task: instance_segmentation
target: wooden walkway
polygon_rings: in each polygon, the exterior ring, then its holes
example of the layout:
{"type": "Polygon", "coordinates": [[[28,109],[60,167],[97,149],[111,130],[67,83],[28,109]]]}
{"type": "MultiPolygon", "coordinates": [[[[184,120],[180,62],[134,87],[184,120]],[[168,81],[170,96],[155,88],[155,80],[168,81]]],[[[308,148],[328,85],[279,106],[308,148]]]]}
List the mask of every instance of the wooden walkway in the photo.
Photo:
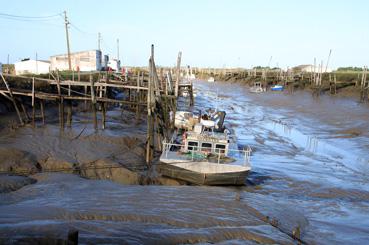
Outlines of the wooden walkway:
{"type": "Polygon", "coordinates": [[[41,118],[36,116],[36,105],[38,103],[43,124],[45,124],[45,105],[44,101],[53,101],[59,106],[59,123],[62,131],[66,122],[69,127],[72,123],[72,101],[84,101],[86,109],[89,102],[93,116],[94,128],[98,131],[97,108],[98,103],[102,114],[102,129],[105,129],[107,105],[112,104],[126,105],[131,109],[136,109],[136,119],[141,118],[142,109],[147,111],[147,137],[146,160],[149,165],[154,157],[154,151],[161,151],[161,145],[164,138],[168,138],[173,127],[174,123],[174,117],[170,119],[170,114],[174,115],[177,107],[177,102],[178,92],[184,90],[190,93],[191,101],[193,105],[193,92],[192,83],[181,83],[179,75],[180,71],[181,53],[179,53],[177,61],[176,80],[172,82],[172,74],[168,72],[165,79],[163,69],[161,69],[161,79],[159,79],[154,60],[154,48],[152,44],[149,65],[149,71],[145,73],[141,71],[134,76],[123,76],[106,72],[87,74],[90,81],[82,81],[79,72],[77,81],[74,80],[75,77],[73,72],[72,80],[62,80],[61,76],[58,72],[49,74],[49,79],[45,78],[12,75],[8,74],[0,74],[0,94],[12,102],[19,119],[20,126],[30,122],[35,127],[35,120],[41,118]],[[32,118],[28,116],[27,109],[22,98],[31,98],[32,118]],[[125,94],[120,99],[111,96],[119,92],[125,94]],[[65,120],[65,106],[67,106],[67,119],[65,120]]]}

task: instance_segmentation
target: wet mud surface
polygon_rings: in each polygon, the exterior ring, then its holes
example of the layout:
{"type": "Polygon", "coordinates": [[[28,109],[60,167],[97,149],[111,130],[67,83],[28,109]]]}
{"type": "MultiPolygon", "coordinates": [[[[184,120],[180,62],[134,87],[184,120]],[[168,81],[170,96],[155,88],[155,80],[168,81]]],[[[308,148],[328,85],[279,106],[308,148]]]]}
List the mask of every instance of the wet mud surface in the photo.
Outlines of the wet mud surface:
{"type": "MultiPolygon", "coordinates": [[[[240,148],[250,144],[253,151],[251,161],[253,169],[244,187],[216,187],[141,185],[121,185],[131,174],[124,172],[113,178],[112,171],[85,172],[78,175],[67,173],[37,173],[30,176],[35,182],[14,191],[0,193],[0,243],[46,240],[51,243],[66,238],[69,230],[78,229],[80,243],[179,244],[193,243],[248,244],[292,244],[296,242],[291,237],[298,226],[303,242],[310,244],[364,244],[369,238],[369,117],[368,106],[348,99],[325,97],[314,99],[307,93],[298,91],[291,95],[283,93],[250,94],[246,87],[235,84],[195,82],[197,95],[195,99],[196,109],[215,107],[227,111],[226,120],[237,133],[240,148]]],[[[143,157],[141,145],[145,136],[145,126],[123,123],[120,112],[111,111],[107,129],[95,134],[90,123],[87,129],[82,115],[75,118],[80,121],[61,135],[57,125],[49,125],[35,129],[27,127],[4,133],[0,138],[0,159],[10,165],[39,163],[44,170],[58,161],[58,166],[79,166],[108,164],[122,164],[134,173],[135,166],[142,166],[143,157]],[[1,153],[1,149],[12,149],[13,158],[1,153]]],[[[134,119],[134,115],[127,114],[122,118],[128,122],[134,119]]],[[[174,184],[167,180],[166,184],[174,184]]]]}

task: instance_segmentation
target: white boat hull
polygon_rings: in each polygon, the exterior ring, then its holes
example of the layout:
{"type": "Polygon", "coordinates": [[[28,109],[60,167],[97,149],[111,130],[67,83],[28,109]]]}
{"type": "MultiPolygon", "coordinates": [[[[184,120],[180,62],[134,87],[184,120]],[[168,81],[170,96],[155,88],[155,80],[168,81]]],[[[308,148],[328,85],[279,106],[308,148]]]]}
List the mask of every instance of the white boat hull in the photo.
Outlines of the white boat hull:
{"type": "Polygon", "coordinates": [[[265,89],[264,89],[260,87],[252,87],[248,90],[252,93],[261,93],[265,92],[265,89]]]}
{"type": "Polygon", "coordinates": [[[247,176],[251,169],[251,166],[223,163],[212,162],[202,161],[197,161],[178,159],[168,156],[163,156],[159,159],[162,163],[159,169],[162,175],[176,179],[183,180],[196,185],[244,185],[247,176]]]}
{"type": "Polygon", "coordinates": [[[214,77],[210,77],[207,81],[211,83],[215,82],[215,81],[214,77]]]}
{"type": "MultiPolygon", "coordinates": [[[[242,169],[236,169],[233,171],[224,172],[220,171],[210,172],[203,172],[190,169],[186,163],[178,164],[164,164],[160,165],[159,170],[162,175],[172,178],[176,179],[183,180],[192,184],[199,185],[245,185],[246,178],[250,170],[251,169],[246,168],[242,169]]],[[[218,164],[214,163],[214,165],[225,165],[223,164],[218,164]]],[[[201,163],[195,163],[201,166],[201,163]]]]}

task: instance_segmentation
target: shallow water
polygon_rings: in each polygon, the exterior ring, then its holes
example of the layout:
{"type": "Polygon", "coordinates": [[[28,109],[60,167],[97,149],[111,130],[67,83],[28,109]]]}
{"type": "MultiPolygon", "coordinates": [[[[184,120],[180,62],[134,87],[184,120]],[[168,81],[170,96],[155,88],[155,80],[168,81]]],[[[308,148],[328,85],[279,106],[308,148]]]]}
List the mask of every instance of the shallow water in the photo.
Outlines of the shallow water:
{"type": "MultiPolygon", "coordinates": [[[[266,196],[271,205],[278,203],[285,205],[287,210],[292,207],[300,212],[310,223],[304,238],[319,243],[359,243],[369,240],[368,218],[369,198],[369,136],[369,108],[367,104],[359,104],[348,99],[325,97],[314,99],[306,92],[298,92],[292,95],[281,93],[250,94],[244,86],[233,84],[219,83],[215,85],[206,83],[198,83],[199,97],[196,102],[199,107],[206,107],[210,102],[228,113],[228,120],[239,136],[239,144],[244,145],[249,145],[253,148],[252,163],[254,173],[250,176],[249,181],[257,183],[260,175],[266,180],[259,184],[262,189],[255,191],[266,196]],[[362,134],[342,137],[344,130],[350,132],[351,127],[362,134]]],[[[272,207],[266,207],[266,212],[271,212],[275,215],[272,207]]]]}
{"type": "MultiPolygon", "coordinates": [[[[69,229],[78,229],[81,243],[128,243],[132,244],[219,243],[245,244],[264,243],[293,243],[293,239],[289,236],[296,227],[300,227],[303,241],[310,244],[362,244],[369,240],[369,148],[368,133],[369,129],[368,106],[339,98],[322,97],[315,101],[307,92],[300,92],[290,95],[284,93],[250,94],[245,86],[234,84],[195,82],[197,93],[195,100],[197,110],[215,106],[227,112],[226,120],[237,132],[240,148],[249,144],[253,150],[251,161],[253,169],[245,187],[148,186],[124,186],[108,181],[87,180],[74,175],[64,174],[41,174],[34,176],[38,182],[11,193],[0,194],[0,241],[10,242],[9,237],[15,239],[44,236],[55,238],[66,238],[69,229]],[[278,223],[277,228],[262,220],[267,216],[278,223]],[[351,135],[351,129],[358,133],[351,135]]],[[[108,135],[123,135],[128,129],[115,122],[109,126],[108,135]]],[[[17,134],[11,138],[0,138],[0,142],[5,144],[17,142],[17,134]]],[[[61,144],[53,140],[55,146],[61,144]]],[[[78,125],[77,133],[82,128],[78,125]]]]}

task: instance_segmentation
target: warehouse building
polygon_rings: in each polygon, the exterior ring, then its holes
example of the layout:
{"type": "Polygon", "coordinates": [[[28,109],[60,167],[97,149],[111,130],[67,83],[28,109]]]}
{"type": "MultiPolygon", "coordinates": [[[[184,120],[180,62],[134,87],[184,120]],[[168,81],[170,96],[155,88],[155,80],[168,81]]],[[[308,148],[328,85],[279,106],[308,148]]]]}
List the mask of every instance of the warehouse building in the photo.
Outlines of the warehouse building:
{"type": "MultiPolygon", "coordinates": [[[[89,50],[87,51],[76,52],[70,54],[71,60],[71,66],[72,70],[81,71],[100,71],[102,68],[102,54],[100,50],[89,50]]],[[[61,55],[50,56],[51,67],[50,65],[51,70],[69,70],[68,57],[66,53],[61,55]]]]}
{"type": "Polygon", "coordinates": [[[29,74],[42,74],[49,73],[50,66],[50,62],[49,61],[39,60],[32,60],[28,58],[15,63],[14,65],[15,69],[15,73],[16,75],[29,74]]]}

